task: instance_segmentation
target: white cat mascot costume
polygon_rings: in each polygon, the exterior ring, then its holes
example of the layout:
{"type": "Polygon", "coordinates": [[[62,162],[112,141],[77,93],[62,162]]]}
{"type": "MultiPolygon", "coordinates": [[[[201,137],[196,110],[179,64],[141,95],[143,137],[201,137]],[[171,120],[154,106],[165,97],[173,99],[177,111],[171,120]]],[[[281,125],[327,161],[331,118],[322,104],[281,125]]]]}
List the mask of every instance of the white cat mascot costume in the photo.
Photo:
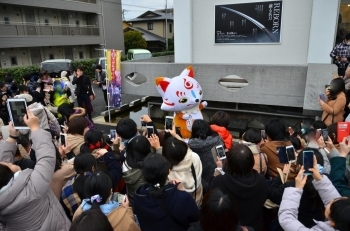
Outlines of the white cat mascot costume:
{"type": "Polygon", "coordinates": [[[193,66],[189,66],[178,76],[172,78],[162,77],[157,77],[155,80],[156,86],[158,91],[162,97],[163,101],[161,108],[162,110],[175,112],[174,121],[175,127],[179,128],[183,139],[189,139],[191,135],[193,121],[197,119],[204,119],[200,110],[207,106],[207,102],[201,102],[203,97],[203,93],[202,89],[200,85],[194,78],[194,73],[192,67],[193,66]]]}

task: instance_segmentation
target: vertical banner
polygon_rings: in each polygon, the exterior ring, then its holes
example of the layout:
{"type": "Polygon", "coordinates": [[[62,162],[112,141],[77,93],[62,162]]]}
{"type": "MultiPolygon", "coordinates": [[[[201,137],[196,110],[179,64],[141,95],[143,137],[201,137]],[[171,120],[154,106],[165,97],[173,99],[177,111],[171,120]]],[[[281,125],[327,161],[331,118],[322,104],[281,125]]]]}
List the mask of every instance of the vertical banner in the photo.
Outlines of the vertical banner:
{"type": "Polygon", "coordinates": [[[108,79],[109,106],[111,107],[120,108],[122,103],[121,98],[121,66],[120,62],[121,58],[121,51],[117,50],[106,50],[107,75],[108,79]]]}
{"type": "Polygon", "coordinates": [[[268,43],[277,44],[281,42],[282,7],[282,1],[269,1],[249,3],[245,3],[222,5],[215,5],[215,44],[225,43],[242,44],[242,43],[249,44],[256,44],[260,43],[264,44],[268,43]]]}

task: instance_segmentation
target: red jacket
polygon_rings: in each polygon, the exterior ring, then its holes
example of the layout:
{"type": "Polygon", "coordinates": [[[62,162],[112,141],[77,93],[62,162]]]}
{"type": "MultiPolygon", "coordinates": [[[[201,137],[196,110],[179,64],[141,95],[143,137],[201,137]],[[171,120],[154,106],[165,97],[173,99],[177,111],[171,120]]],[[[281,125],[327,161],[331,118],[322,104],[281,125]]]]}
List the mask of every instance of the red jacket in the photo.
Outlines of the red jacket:
{"type": "Polygon", "coordinates": [[[223,140],[225,145],[226,150],[227,149],[231,149],[233,143],[232,136],[228,130],[224,127],[223,127],[216,125],[210,125],[212,130],[213,130],[218,133],[223,140]]]}

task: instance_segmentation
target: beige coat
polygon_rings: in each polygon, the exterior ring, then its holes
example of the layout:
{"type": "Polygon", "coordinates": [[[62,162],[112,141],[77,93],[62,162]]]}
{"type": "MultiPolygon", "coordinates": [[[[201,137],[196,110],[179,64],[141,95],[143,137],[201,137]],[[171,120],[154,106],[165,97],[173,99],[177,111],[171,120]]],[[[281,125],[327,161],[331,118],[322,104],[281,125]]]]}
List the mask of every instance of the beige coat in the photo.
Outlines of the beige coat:
{"type": "Polygon", "coordinates": [[[67,164],[69,163],[62,163],[61,168],[55,172],[54,172],[52,180],[50,186],[57,199],[60,200],[60,197],[63,187],[66,183],[72,176],[76,174],[74,170],[74,166],[73,163],[67,164]]]}
{"type": "MultiPolygon", "coordinates": [[[[137,225],[135,222],[134,215],[132,210],[130,207],[126,208],[122,206],[119,206],[108,214],[107,217],[109,221],[112,226],[114,231],[141,231],[141,230],[137,225]]],[[[80,205],[74,214],[73,218],[73,222],[83,211],[80,205]]]]}
{"type": "Polygon", "coordinates": [[[203,190],[201,181],[202,171],[202,164],[199,157],[197,153],[194,153],[189,147],[186,155],[182,161],[177,165],[172,168],[168,176],[168,180],[171,181],[175,179],[178,180],[183,183],[185,191],[189,192],[196,201],[197,205],[200,206],[202,201],[203,194],[203,190]],[[193,164],[195,169],[197,181],[197,190],[196,190],[195,185],[195,181],[192,174],[191,167],[192,163],[193,164]],[[194,194],[195,190],[196,191],[196,195],[194,194]]]}
{"type": "Polygon", "coordinates": [[[333,118],[333,122],[333,123],[342,122],[344,119],[343,115],[346,102],[346,97],[344,93],[342,92],[338,94],[336,99],[334,100],[329,100],[322,106],[321,107],[323,111],[322,118],[322,122],[324,119],[324,123],[328,126],[332,124],[332,116],[333,118]],[[334,114],[334,118],[333,116],[333,112],[334,114]],[[328,114],[328,118],[327,116],[328,114]]]}
{"type": "MultiPolygon", "coordinates": [[[[60,231],[69,230],[71,223],[68,219],[61,205],[50,188],[50,184],[54,171],[56,160],[55,156],[56,152],[49,133],[41,129],[31,133],[31,138],[33,142],[32,149],[35,150],[37,162],[34,169],[27,169],[20,172],[16,172],[17,176],[12,183],[0,189],[0,218],[2,222],[6,223],[6,229],[10,231],[13,230],[39,231],[60,231]]],[[[0,161],[12,162],[17,146],[8,142],[2,141],[0,144],[0,161]]]]}

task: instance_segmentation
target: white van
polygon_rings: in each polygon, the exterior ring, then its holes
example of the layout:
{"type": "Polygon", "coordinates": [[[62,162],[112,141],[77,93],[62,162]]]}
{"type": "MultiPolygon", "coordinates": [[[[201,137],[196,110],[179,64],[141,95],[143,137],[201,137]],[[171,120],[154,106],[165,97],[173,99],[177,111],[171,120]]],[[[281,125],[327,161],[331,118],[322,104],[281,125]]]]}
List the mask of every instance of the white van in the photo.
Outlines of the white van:
{"type": "Polygon", "coordinates": [[[127,59],[128,61],[137,60],[148,59],[152,57],[152,53],[148,50],[144,49],[129,49],[127,55],[127,59]]]}

